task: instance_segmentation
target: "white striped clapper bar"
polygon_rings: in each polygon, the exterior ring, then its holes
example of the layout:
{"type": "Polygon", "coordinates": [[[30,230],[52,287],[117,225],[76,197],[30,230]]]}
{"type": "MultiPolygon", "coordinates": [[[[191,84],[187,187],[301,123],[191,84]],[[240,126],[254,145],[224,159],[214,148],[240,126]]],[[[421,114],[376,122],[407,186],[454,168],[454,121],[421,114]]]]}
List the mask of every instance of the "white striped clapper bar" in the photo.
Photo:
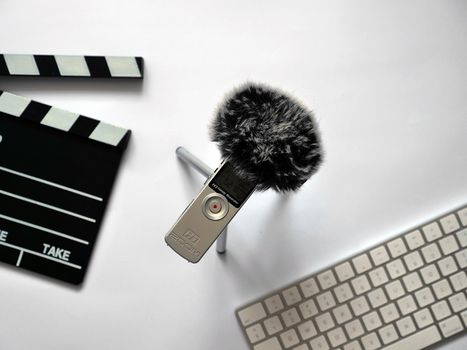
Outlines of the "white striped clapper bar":
{"type": "Polygon", "coordinates": [[[131,131],[126,129],[115,126],[84,116],[54,107],[3,91],[0,91],[0,114],[2,113],[34,122],[46,126],[110,145],[122,148],[125,148],[129,139],[131,131]]]}
{"type": "Polygon", "coordinates": [[[15,266],[77,285],[83,281],[118,169],[131,134],[130,130],[118,127],[6,92],[0,90],[0,261],[15,266]]]}
{"type": "Polygon", "coordinates": [[[96,78],[122,78],[143,79],[143,57],[112,56],[44,55],[6,54],[0,54],[0,76],[22,76],[55,77],[73,77],[96,78]]]}

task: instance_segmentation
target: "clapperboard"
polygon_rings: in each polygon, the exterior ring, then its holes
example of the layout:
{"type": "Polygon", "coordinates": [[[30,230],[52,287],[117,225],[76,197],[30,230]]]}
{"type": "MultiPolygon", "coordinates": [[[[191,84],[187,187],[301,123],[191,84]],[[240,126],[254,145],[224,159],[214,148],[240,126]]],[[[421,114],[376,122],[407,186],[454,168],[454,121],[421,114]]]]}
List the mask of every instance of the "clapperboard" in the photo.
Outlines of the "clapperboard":
{"type": "MultiPolygon", "coordinates": [[[[0,261],[71,283],[79,284],[83,281],[104,213],[119,166],[130,137],[131,131],[6,92],[0,90],[0,261]]],[[[44,69],[33,60],[25,64],[24,57],[17,61],[6,59],[9,75],[34,75],[30,65],[34,62],[40,76],[44,69]]],[[[97,70],[84,59],[87,69],[69,66],[59,72],[74,71],[76,75],[80,70],[85,76],[97,70]]],[[[125,67],[119,62],[121,78],[125,70],[133,76],[132,67],[125,67]]],[[[107,63],[107,71],[112,71],[107,63]]]]}

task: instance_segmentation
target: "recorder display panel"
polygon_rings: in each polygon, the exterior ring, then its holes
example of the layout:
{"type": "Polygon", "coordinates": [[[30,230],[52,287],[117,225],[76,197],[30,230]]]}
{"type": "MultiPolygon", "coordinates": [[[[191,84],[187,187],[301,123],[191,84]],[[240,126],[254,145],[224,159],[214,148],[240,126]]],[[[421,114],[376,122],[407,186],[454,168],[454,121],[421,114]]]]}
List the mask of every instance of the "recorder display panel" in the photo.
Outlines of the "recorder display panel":
{"type": "Polygon", "coordinates": [[[244,179],[238,176],[234,170],[233,166],[227,161],[222,165],[222,168],[220,170],[210,183],[209,186],[216,191],[224,195],[229,201],[233,205],[238,209],[248,197],[255,188],[255,183],[244,179]]]}

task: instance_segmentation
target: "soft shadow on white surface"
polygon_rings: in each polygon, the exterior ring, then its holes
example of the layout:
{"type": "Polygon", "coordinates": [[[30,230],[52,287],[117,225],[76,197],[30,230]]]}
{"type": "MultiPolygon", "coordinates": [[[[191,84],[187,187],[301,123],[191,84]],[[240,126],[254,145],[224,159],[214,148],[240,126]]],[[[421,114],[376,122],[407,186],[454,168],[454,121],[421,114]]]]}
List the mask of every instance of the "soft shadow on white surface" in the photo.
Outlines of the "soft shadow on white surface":
{"type": "MultiPolygon", "coordinates": [[[[3,0],[0,5],[0,39],[4,53],[138,55],[145,56],[146,66],[144,82],[128,81],[43,80],[0,78],[0,89],[134,130],[129,150],[121,167],[84,287],[77,290],[0,265],[1,288],[0,348],[8,350],[39,349],[169,349],[238,350],[248,348],[233,315],[237,307],[435,216],[467,202],[467,103],[467,6],[465,0],[429,1],[298,1],[285,4],[281,1],[181,1],[138,0],[26,1],[3,0]],[[205,181],[202,176],[183,166],[175,157],[175,148],[182,144],[213,168],[219,163],[219,152],[209,140],[207,130],[215,109],[226,92],[246,80],[263,81],[293,93],[315,111],[323,136],[327,160],[320,171],[298,192],[285,198],[271,192],[254,194],[229,227],[228,253],[220,258],[212,248],[198,265],[189,264],[165,246],[164,235],[205,181]]],[[[447,350],[466,349],[465,337],[441,347],[447,350]]]]}

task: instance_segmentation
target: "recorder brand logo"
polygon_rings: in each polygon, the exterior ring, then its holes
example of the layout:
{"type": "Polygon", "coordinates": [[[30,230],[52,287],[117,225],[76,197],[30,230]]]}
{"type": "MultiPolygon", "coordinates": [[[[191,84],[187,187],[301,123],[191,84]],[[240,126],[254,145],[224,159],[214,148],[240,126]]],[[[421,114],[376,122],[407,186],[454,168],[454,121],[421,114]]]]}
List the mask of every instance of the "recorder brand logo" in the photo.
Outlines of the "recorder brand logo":
{"type": "Polygon", "coordinates": [[[195,245],[199,242],[200,238],[195,233],[190,230],[187,230],[183,235],[183,237],[187,239],[194,245],[195,245]]]}
{"type": "Polygon", "coordinates": [[[198,257],[200,255],[200,251],[197,250],[187,242],[183,240],[183,239],[173,232],[171,232],[169,236],[177,245],[188,251],[194,255],[196,257],[198,257]]]}

